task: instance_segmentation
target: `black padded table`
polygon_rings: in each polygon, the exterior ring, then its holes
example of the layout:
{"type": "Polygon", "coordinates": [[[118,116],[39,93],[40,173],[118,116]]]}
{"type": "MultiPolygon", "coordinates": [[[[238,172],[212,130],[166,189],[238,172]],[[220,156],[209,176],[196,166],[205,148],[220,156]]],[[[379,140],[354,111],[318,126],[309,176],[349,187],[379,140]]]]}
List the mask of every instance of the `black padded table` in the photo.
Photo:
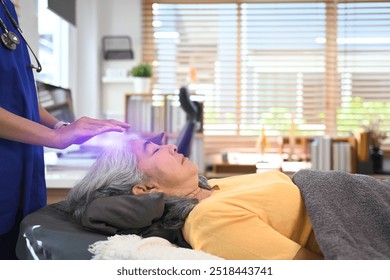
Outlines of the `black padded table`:
{"type": "Polygon", "coordinates": [[[58,202],[47,206],[35,212],[30,214],[24,218],[20,226],[20,233],[18,239],[16,253],[18,258],[22,260],[83,260],[92,258],[92,254],[88,251],[88,247],[95,242],[101,240],[106,240],[108,236],[89,231],[79,225],[74,223],[70,220],[65,215],[61,210],[61,206],[62,202],[58,202]]]}

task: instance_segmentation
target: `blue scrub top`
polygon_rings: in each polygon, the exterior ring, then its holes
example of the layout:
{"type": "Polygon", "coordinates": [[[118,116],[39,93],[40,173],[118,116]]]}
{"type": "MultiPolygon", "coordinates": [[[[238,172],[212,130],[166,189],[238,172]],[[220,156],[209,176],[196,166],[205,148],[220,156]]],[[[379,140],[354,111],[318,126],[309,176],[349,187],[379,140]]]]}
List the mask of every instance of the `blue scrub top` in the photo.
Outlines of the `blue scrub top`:
{"type": "MultiPolygon", "coordinates": [[[[46,190],[43,154],[43,147],[25,144],[7,140],[0,138],[0,235],[8,232],[17,221],[16,217],[19,212],[24,218],[24,216],[46,205],[46,190]]],[[[40,123],[36,87],[32,70],[30,66],[30,59],[26,45],[19,33],[14,27],[6,13],[2,4],[0,2],[0,16],[8,30],[17,34],[21,42],[14,51],[8,50],[0,41],[0,107],[19,116],[40,123]]],[[[17,18],[14,7],[10,0],[4,0],[8,8],[15,19],[17,18]]],[[[4,32],[0,27],[0,33],[4,32]]]]}

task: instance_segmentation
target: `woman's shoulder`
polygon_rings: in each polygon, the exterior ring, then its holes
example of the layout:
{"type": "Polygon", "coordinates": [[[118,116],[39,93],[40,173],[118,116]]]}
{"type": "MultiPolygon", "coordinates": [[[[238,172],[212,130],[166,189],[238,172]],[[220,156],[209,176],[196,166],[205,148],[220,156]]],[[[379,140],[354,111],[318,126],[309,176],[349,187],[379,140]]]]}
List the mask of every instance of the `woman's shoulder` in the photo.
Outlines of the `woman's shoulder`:
{"type": "Polygon", "coordinates": [[[223,178],[213,179],[209,179],[208,183],[211,186],[228,186],[232,185],[233,186],[242,185],[256,181],[263,182],[276,180],[281,181],[291,182],[290,177],[282,172],[275,170],[272,170],[264,172],[232,176],[223,178]]]}

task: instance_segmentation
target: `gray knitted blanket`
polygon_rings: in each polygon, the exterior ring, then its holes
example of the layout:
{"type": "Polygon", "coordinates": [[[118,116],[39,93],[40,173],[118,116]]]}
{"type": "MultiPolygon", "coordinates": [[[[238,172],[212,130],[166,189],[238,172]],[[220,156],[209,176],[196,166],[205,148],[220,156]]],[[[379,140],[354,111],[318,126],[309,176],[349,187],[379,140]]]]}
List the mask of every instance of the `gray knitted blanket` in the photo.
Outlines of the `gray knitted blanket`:
{"type": "Polygon", "coordinates": [[[340,171],[324,171],[302,170],[294,174],[292,179],[301,191],[319,245],[326,259],[340,259],[359,260],[390,259],[390,180],[379,180],[367,175],[352,174],[340,171]]]}

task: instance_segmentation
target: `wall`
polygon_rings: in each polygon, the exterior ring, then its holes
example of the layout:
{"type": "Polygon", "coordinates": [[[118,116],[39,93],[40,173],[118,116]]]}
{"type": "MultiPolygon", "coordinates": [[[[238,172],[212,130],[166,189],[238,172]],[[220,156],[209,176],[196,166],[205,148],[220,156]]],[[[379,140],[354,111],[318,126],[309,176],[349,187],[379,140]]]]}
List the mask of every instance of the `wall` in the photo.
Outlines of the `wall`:
{"type": "Polygon", "coordinates": [[[141,0],[113,0],[109,1],[103,0],[78,0],[77,3],[77,53],[77,69],[78,73],[77,80],[77,91],[76,114],[78,116],[85,115],[95,117],[103,117],[101,109],[102,92],[101,88],[102,58],[102,37],[105,35],[127,35],[132,38],[135,51],[135,60],[140,59],[141,55],[141,0]]]}
{"type": "MultiPolygon", "coordinates": [[[[73,65],[70,75],[72,80],[70,83],[73,93],[76,117],[79,117],[84,115],[92,117],[102,117],[101,88],[102,36],[107,35],[129,35],[132,39],[135,52],[135,60],[139,60],[142,56],[141,27],[141,0],[77,0],[77,26],[72,45],[74,48],[71,53],[73,65]]],[[[37,0],[19,0],[20,9],[19,13],[20,17],[20,24],[24,32],[24,35],[32,47],[37,53],[38,45],[37,10],[37,0]]]]}
{"type": "Polygon", "coordinates": [[[77,64],[76,72],[77,70],[75,94],[76,92],[75,105],[75,112],[77,117],[84,115],[92,117],[99,117],[100,96],[99,93],[99,68],[99,24],[98,5],[100,1],[94,0],[79,0],[76,7],[77,13],[76,20],[77,24],[76,57],[77,64]]]}
{"type": "Polygon", "coordinates": [[[24,36],[34,51],[37,52],[38,48],[38,39],[39,37],[37,25],[38,25],[37,10],[37,0],[19,0],[14,3],[18,3],[20,8],[18,12],[19,20],[19,24],[21,27],[24,36]]]}
{"type": "MultiPolygon", "coordinates": [[[[39,37],[38,30],[37,25],[38,27],[37,6],[37,0],[19,0],[15,2],[19,4],[18,16],[19,18],[19,25],[23,31],[23,35],[37,56],[38,52],[38,41],[39,37]]],[[[33,57],[30,58],[35,66],[35,62],[33,57]]]]}

